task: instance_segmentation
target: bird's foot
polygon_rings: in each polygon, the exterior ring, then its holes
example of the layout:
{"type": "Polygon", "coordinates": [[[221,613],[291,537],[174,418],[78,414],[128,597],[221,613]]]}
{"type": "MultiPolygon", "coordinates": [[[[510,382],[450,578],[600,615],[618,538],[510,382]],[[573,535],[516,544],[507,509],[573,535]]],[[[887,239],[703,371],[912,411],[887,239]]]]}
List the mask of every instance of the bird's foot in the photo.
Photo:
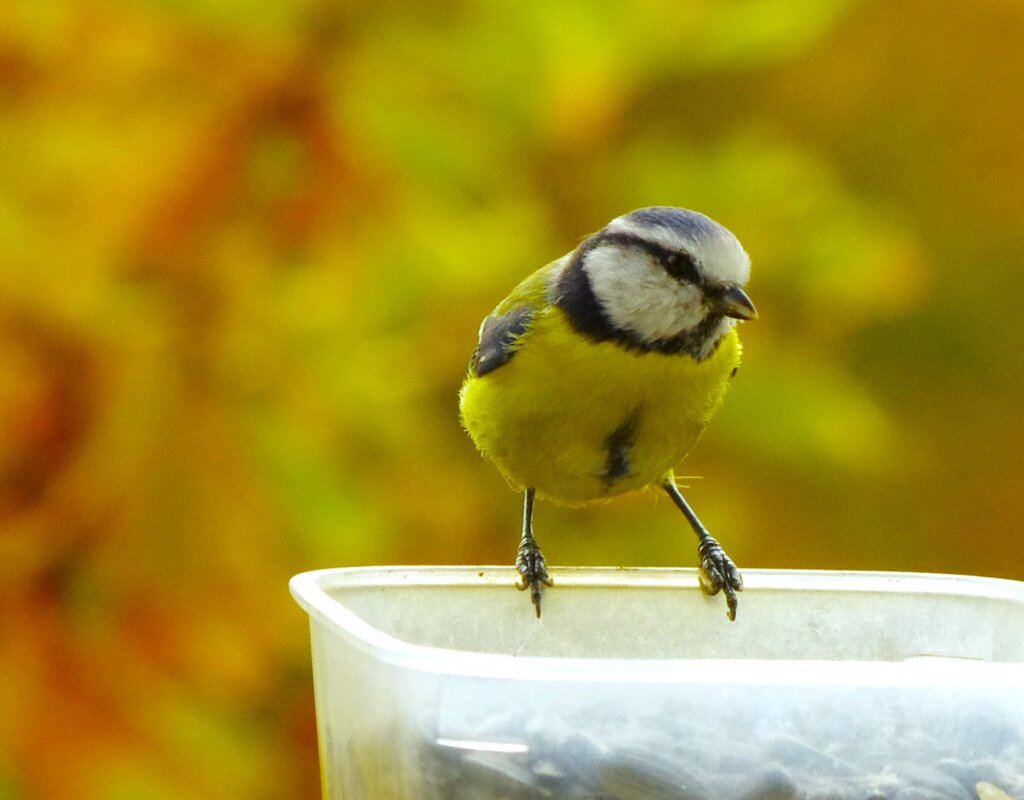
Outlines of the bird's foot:
{"type": "Polygon", "coordinates": [[[516,587],[521,590],[529,589],[532,603],[538,619],[541,614],[541,603],[542,585],[552,586],[553,582],[548,574],[544,557],[535,540],[531,537],[524,537],[520,543],[516,560],[516,568],[521,576],[521,581],[516,583],[516,587]]]}
{"type": "Polygon", "coordinates": [[[701,588],[707,595],[714,595],[721,591],[725,593],[728,610],[727,614],[730,620],[735,620],[738,601],[735,593],[743,590],[743,583],[741,575],[734,563],[715,539],[710,536],[703,537],[698,546],[698,552],[700,564],[699,577],[701,588]]]}

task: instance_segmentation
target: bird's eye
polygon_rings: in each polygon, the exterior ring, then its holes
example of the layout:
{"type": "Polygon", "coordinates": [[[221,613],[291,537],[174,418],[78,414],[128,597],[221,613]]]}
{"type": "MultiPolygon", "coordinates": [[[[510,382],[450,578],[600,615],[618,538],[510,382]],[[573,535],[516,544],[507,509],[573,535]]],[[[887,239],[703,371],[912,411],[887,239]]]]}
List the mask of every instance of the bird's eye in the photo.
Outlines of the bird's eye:
{"type": "Polygon", "coordinates": [[[676,252],[662,254],[661,262],[666,272],[674,278],[682,282],[698,283],[700,279],[696,265],[691,257],[685,254],[676,252]]]}

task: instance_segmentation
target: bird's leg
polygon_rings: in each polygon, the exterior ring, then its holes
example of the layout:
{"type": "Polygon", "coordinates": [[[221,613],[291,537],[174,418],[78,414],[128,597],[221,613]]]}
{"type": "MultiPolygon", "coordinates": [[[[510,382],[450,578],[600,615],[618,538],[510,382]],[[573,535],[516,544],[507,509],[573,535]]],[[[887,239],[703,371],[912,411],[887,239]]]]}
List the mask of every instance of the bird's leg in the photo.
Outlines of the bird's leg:
{"type": "Polygon", "coordinates": [[[743,587],[742,578],[737,568],[714,537],[711,536],[681,494],[675,483],[674,476],[670,473],[663,482],[663,488],[687,519],[698,539],[698,554],[700,562],[700,584],[704,592],[712,596],[723,590],[727,601],[729,620],[735,620],[737,605],[736,592],[741,591],[743,587]]]}
{"type": "Polygon", "coordinates": [[[535,490],[531,487],[525,490],[522,534],[517,553],[515,565],[523,579],[515,585],[521,590],[530,589],[531,600],[539,619],[541,613],[541,585],[553,586],[553,582],[548,575],[544,558],[532,532],[532,521],[535,490]]]}

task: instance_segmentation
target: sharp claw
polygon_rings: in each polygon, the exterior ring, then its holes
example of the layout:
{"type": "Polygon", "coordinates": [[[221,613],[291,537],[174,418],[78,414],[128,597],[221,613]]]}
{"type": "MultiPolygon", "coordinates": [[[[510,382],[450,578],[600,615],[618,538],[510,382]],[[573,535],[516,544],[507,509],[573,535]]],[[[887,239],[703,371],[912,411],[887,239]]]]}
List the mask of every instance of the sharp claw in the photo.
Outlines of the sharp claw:
{"type": "Polygon", "coordinates": [[[539,549],[531,540],[530,544],[521,546],[515,565],[522,578],[515,584],[517,589],[522,590],[529,589],[531,599],[537,618],[541,616],[542,585],[550,587],[554,584],[547,572],[545,561],[539,549]]]}
{"type": "Polygon", "coordinates": [[[537,618],[540,618],[541,614],[542,584],[549,587],[553,585],[553,581],[546,576],[542,578],[537,578],[527,581],[524,579],[516,582],[515,586],[519,591],[530,590],[531,601],[534,607],[537,618]]]}
{"type": "Polygon", "coordinates": [[[738,604],[737,592],[743,589],[742,578],[736,566],[713,538],[709,537],[698,546],[700,561],[699,579],[702,590],[709,595],[714,595],[721,591],[726,595],[727,615],[730,620],[735,620],[738,604]]]}
{"type": "Polygon", "coordinates": [[[722,586],[722,582],[719,576],[716,575],[713,566],[709,569],[707,565],[703,565],[698,574],[701,590],[709,596],[713,596],[719,592],[722,586]]]}
{"type": "Polygon", "coordinates": [[[531,601],[535,609],[536,618],[539,619],[541,615],[541,597],[540,582],[533,582],[531,589],[531,601]]]}
{"type": "Polygon", "coordinates": [[[726,584],[723,588],[726,596],[727,608],[728,606],[727,615],[731,621],[735,621],[738,603],[735,591],[731,585],[726,584]]]}

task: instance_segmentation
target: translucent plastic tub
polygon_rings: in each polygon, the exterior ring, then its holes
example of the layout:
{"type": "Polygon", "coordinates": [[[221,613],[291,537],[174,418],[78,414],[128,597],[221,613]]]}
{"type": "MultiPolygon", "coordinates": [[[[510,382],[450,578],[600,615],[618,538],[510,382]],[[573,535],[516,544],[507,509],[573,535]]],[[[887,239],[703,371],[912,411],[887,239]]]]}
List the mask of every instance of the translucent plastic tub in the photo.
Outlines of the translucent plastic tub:
{"type": "Polygon", "coordinates": [[[1024,800],[1024,584],[1002,580],[931,575],[747,570],[736,623],[727,621],[722,600],[701,595],[694,570],[558,569],[539,621],[525,596],[511,588],[516,576],[510,568],[444,568],[329,569],[295,576],[290,590],[311,618],[312,650],[324,796],[332,800],[517,800],[521,798],[590,798],[594,800],[785,800],[789,798],[1024,800]]]}

